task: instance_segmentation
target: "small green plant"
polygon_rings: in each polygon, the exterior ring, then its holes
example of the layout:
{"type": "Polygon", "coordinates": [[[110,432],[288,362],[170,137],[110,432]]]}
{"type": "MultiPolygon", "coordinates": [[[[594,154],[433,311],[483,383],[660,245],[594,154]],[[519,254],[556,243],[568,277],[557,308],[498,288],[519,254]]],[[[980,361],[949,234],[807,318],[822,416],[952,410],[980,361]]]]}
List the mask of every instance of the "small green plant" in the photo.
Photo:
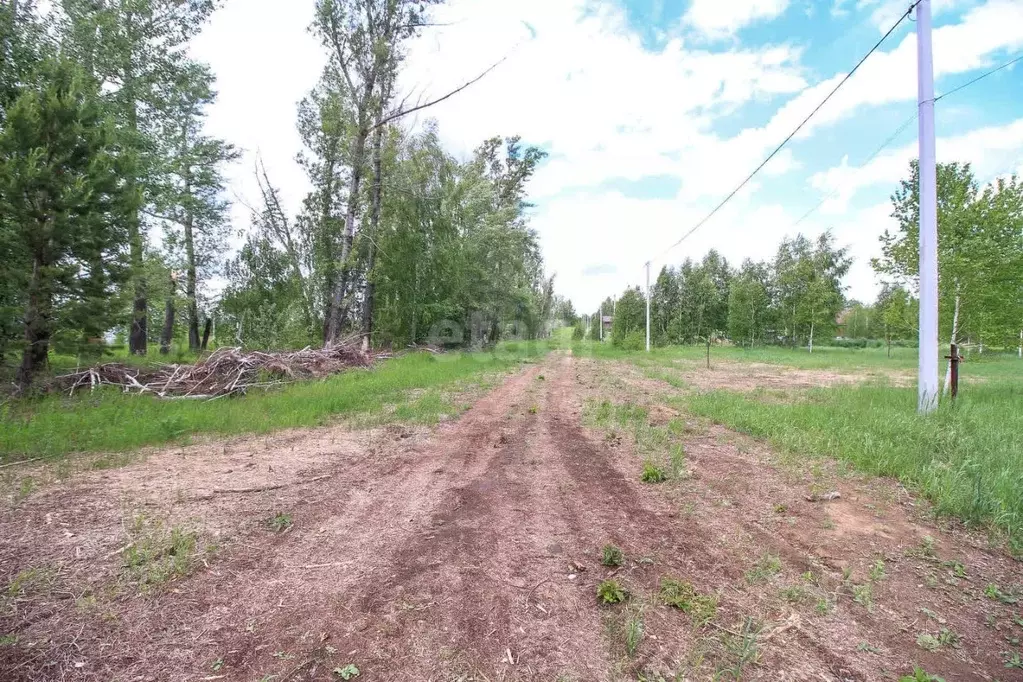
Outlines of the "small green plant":
{"type": "Polygon", "coordinates": [[[222,657],[218,657],[212,664],[211,668],[213,672],[219,672],[224,667],[225,663],[224,659],[222,657]]]}
{"type": "Polygon", "coordinates": [[[20,501],[31,495],[36,488],[36,484],[34,478],[31,476],[24,476],[19,483],[19,488],[15,498],[20,501]]]}
{"type": "Polygon", "coordinates": [[[663,469],[659,467],[651,461],[649,460],[644,462],[641,478],[642,482],[654,484],[664,482],[667,478],[667,477],[663,469]]]}
{"type": "Polygon", "coordinates": [[[917,644],[919,647],[928,651],[937,651],[941,646],[941,642],[933,635],[929,633],[919,633],[916,640],[917,644]]]}
{"type": "Polygon", "coordinates": [[[195,533],[176,526],[167,532],[160,521],[150,521],[140,514],[134,519],[132,531],[133,541],[122,552],[125,567],[130,578],[144,590],[164,583],[176,577],[187,575],[193,567],[197,545],[197,537],[195,533]]]}
{"type": "Polygon", "coordinates": [[[627,599],[627,593],[623,586],[616,580],[610,579],[600,583],[597,588],[597,596],[599,601],[604,604],[615,604],[623,602],[627,599]]]}
{"type": "Polygon", "coordinates": [[[906,551],[906,555],[926,559],[932,561],[937,560],[936,545],[935,539],[931,536],[924,536],[919,545],[906,551]]]}
{"type": "Polygon", "coordinates": [[[348,664],[342,667],[337,667],[333,670],[333,674],[344,680],[352,680],[360,675],[359,669],[353,664],[348,664]]]}
{"type": "Polygon", "coordinates": [[[873,611],[873,587],[871,583],[866,583],[861,585],[853,585],[852,589],[854,602],[858,603],[869,611],[873,611]]]}
{"type": "Polygon", "coordinates": [[[834,609],[834,603],[826,597],[820,597],[815,607],[816,612],[821,615],[829,615],[834,609]]]}
{"type": "Polygon", "coordinates": [[[792,603],[804,603],[809,597],[807,590],[803,585],[792,585],[782,588],[780,591],[780,596],[785,600],[792,603]]]}
{"type": "Polygon", "coordinates": [[[881,559],[877,559],[871,566],[869,573],[869,577],[871,581],[880,581],[886,577],[886,563],[881,559]]]}
{"type": "Polygon", "coordinates": [[[929,674],[923,669],[919,667],[915,667],[912,675],[903,676],[899,678],[899,682],[945,682],[945,680],[938,676],[929,674]]]}
{"type": "Polygon", "coordinates": [[[1023,661],[1019,652],[1003,652],[1003,657],[1005,660],[1004,667],[1008,669],[1023,669],[1023,661]]]}
{"type": "Polygon", "coordinates": [[[533,415],[537,414],[539,410],[539,406],[535,404],[532,404],[528,409],[529,414],[533,415]]]}
{"type": "Polygon", "coordinates": [[[1019,598],[1014,595],[1003,592],[999,586],[993,583],[989,583],[985,588],[984,595],[993,600],[996,600],[1008,605],[1018,604],[1019,598]]]}
{"type": "Polygon", "coordinates": [[[636,654],[644,633],[643,623],[640,616],[636,615],[626,623],[625,632],[625,646],[627,654],[630,658],[634,658],[636,654]]]}
{"type": "Polygon", "coordinates": [[[717,598],[712,595],[699,594],[691,583],[668,576],[662,578],[660,585],[660,598],[664,604],[677,608],[690,615],[694,623],[701,626],[713,619],[717,608],[717,598]]]}
{"type": "Polygon", "coordinates": [[[603,566],[614,567],[621,566],[624,562],[624,555],[621,549],[616,546],[611,544],[607,544],[602,549],[602,555],[601,562],[603,566]]]}
{"type": "Polygon", "coordinates": [[[282,512],[277,512],[275,515],[265,520],[264,524],[267,528],[275,533],[281,533],[291,528],[293,524],[292,516],[290,514],[282,512]]]}
{"type": "Polygon", "coordinates": [[[953,630],[947,627],[944,627],[940,629],[937,637],[939,642],[943,646],[950,646],[954,648],[961,648],[961,636],[953,630]]]}
{"type": "Polygon", "coordinates": [[[949,568],[953,576],[957,578],[966,578],[968,574],[965,565],[959,561],[954,560],[952,561],[947,561],[943,563],[943,567],[949,568]]]}
{"type": "Polygon", "coordinates": [[[737,682],[742,679],[743,672],[749,666],[757,664],[761,657],[758,639],[763,628],[752,618],[746,618],[739,632],[735,634],[728,632],[723,634],[721,644],[725,654],[726,662],[718,670],[715,679],[720,680],[731,679],[737,682]]]}
{"type": "Polygon", "coordinates": [[[774,512],[777,514],[783,514],[787,513],[788,509],[787,505],[783,504],[784,503],[779,503],[774,506],[774,512]]]}
{"type": "Polygon", "coordinates": [[[681,444],[676,444],[671,447],[670,454],[671,469],[673,478],[680,479],[687,477],[688,473],[684,448],[681,444]]]}
{"type": "Polygon", "coordinates": [[[857,650],[862,652],[875,653],[880,653],[880,649],[876,647],[865,641],[861,641],[857,646],[857,650]]]}
{"type": "Polygon", "coordinates": [[[745,577],[748,584],[754,584],[768,581],[776,575],[782,570],[782,563],[778,555],[766,554],[759,559],[752,569],[746,572],[745,577]]]}
{"type": "Polygon", "coordinates": [[[537,378],[538,381],[544,381],[545,379],[545,375],[541,374],[539,374],[537,378]]]}
{"type": "Polygon", "coordinates": [[[16,644],[18,639],[17,635],[13,634],[8,634],[0,636],[0,646],[12,646],[16,644]]]}

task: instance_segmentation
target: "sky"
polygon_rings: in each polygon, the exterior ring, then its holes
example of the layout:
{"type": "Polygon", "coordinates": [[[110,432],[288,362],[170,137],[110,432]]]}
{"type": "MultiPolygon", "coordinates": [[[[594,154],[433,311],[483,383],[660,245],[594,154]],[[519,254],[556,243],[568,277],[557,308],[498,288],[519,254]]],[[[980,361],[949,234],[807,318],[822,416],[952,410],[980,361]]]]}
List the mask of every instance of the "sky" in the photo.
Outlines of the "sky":
{"type": "MultiPolygon", "coordinates": [[[[537,231],[548,272],[556,274],[556,290],[583,312],[595,310],[601,300],[645,281],[644,264],[650,260],[653,273],[716,249],[737,266],[746,258],[771,259],[783,237],[801,233],[812,237],[830,229],[856,260],[846,280],[848,297],[872,302],[880,285],[868,261],[879,253],[879,235],[892,226],[890,197],[917,152],[917,78],[915,22],[906,20],[794,139],[716,215],[677,247],[669,248],[734,189],[799,123],[906,10],[905,0],[451,0],[434,9],[433,23],[410,46],[400,92],[425,100],[444,94],[501,62],[478,83],[404,124],[411,129],[435,118],[445,147],[462,159],[488,137],[518,135],[549,153],[529,185],[532,227],[537,231]]],[[[219,100],[210,110],[207,131],[237,145],[245,154],[228,172],[231,197],[257,204],[253,165],[259,155],[292,214],[298,211],[310,185],[294,159],[302,147],[295,127],[297,102],[316,84],[326,57],[308,29],[315,0],[227,0],[192,46],[192,55],[209,63],[218,77],[219,100]]],[[[937,160],[971,162],[980,181],[1023,170],[1023,68],[1022,61],[936,103],[937,160]]],[[[933,0],[935,93],[942,94],[1023,53],[1023,0],[933,0]]],[[[239,200],[232,215],[239,230],[248,226],[247,211],[239,200]]]]}

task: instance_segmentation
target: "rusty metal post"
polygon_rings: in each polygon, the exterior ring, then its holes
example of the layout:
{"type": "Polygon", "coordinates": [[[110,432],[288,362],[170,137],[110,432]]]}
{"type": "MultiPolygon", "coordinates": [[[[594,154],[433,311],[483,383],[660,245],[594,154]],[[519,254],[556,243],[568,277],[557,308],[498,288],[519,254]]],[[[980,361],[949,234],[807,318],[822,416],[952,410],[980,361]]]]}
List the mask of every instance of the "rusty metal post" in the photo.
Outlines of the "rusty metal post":
{"type": "Polygon", "coordinates": [[[959,355],[957,343],[951,343],[950,355],[945,357],[950,361],[950,394],[953,401],[956,399],[958,392],[959,364],[963,358],[959,355]]]}

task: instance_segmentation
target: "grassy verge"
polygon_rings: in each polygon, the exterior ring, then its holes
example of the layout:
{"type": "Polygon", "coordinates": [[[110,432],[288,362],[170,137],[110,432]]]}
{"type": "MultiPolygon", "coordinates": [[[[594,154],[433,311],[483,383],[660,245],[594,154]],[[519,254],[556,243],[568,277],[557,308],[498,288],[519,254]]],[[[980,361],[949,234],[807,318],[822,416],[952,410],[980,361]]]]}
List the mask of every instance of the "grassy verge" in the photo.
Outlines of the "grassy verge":
{"type": "Polygon", "coordinates": [[[759,401],[757,395],[716,390],[684,398],[688,410],[742,432],[768,440],[774,446],[792,453],[829,456],[844,460],[871,474],[896,477],[931,500],[938,513],[953,515],[971,522],[994,525],[1007,533],[1014,551],[1023,551],[1023,387],[1018,379],[991,380],[965,390],[956,405],[945,403],[937,413],[924,417],[916,413],[916,389],[874,385],[814,389],[795,402],[759,401]]]}
{"type": "Polygon", "coordinates": [[[391,409],[395,421],[433,421],[452,406],[438,392],[466,382],[479,383],[495,373],[511,370],[521,362],[541,356],[549,350],[547,344],[505,344],[493,353],[411,354],[381,363],[372,369],[352,371],[323,380],[298,383],[277,390],[210,402],[185,400],[169,401],[146,396],[126,395],[111,389],[71,397],[61,396],[10,402],[0,408],[0,462],[30,457],[57,457],[74,452],[118,452],[163,443],[183,441],[196,434],[229,435],[247,433],[262,433],[288,428],[324,425],[338,418],[382,414],[391,409]]]}

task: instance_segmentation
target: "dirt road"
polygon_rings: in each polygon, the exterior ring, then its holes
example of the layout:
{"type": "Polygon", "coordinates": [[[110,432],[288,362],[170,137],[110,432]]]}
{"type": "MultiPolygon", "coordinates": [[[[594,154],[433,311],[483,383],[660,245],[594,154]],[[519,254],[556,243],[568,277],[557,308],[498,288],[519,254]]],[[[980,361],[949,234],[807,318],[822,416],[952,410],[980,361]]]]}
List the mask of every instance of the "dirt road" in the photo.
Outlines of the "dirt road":
{"type": "Polygon", "coordinates": [[[0,605],[0,680],[330,680],[359,671],[359,680],[634,680],[638,679],[891,680],[921,665],[948,680],[1023,679],[1004,663],[1023,627],[1012,620],[1015,605],[983,594],[988,584],[1010,587],[1020,566],[963,531],[944,532],[918,516],[912,499],[894,483],[805,472],[779,465],[768,450],[718,427],[692,424],[657,400],[666,388],[618,367],[559,353],[509,378],[458,419],[431,430],[394,427],[367,432],[325,429],[153,452],[144,462],[113,470],[85,473],[14,502],[0,516],[0,575],[11,586],[0,605]],[[584,424],[584,411],[598,401],[642,403],[649,408],[650,421],[685,422],[686,476],[658,485],[640,483],[643,459],[629,435],[584,424]],[[662,603],[658,587],[665,576],[679,578],[717,603],[708,623],[662,603]],[[160,582],[145,567],[187,550],[188,575],[160,582]],[[631,595],[624,605],[598,605],[596,586],[610,577],[631,595]],[[823,479],[843,492],[838,501],[808,501],[807,495],[823,479]],[[623,550],[622,567],[601,566],[601,548],[609,543],[623,550]],[[173,540],[172,528],[191,529],[194,547],[173,540]],[[150,542],[171,533],[170,545],[150,542]]]}

